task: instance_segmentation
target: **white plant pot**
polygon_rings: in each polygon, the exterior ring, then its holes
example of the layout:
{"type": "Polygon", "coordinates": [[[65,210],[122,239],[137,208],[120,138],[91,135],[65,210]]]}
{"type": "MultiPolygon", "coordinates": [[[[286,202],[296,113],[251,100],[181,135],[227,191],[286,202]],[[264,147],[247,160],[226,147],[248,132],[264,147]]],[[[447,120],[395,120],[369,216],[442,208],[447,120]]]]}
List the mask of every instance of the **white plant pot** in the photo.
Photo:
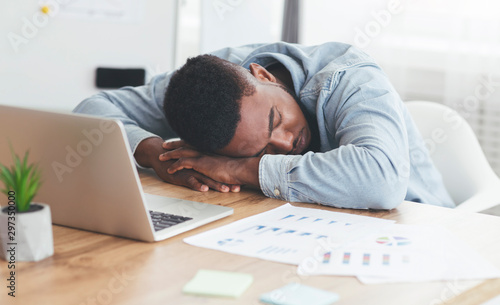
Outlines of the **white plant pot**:
{"type": "Polygon", "coordinates": [[[50,207],[46,204],[32,203],[32,208],[36,209],[36,206],[41,206],[42,208],[35,211],[21,212],[15,211],[15,214],[8,215],[8,211],[3,206],[0,212],[0,248],[1,250],[0,257],[11,262],[14,255],[16,261],[38,261],[53,255],[54,251],[53,242],[52,228],[50,207]],[[12,226],[13,222],[16,225],[12,226]],[[9,218],[13,216],[16,218],[9,218]]]}

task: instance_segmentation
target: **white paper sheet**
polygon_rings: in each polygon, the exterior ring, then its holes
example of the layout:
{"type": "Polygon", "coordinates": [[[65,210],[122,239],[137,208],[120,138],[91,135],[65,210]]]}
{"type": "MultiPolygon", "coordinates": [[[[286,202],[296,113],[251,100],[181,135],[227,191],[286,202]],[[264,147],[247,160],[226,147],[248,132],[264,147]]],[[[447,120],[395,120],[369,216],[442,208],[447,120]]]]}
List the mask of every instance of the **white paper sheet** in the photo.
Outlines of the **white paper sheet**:
{"type": "Polygon", "coordinates": [[[242,255],[291,264],[298,264],[311,255],[311,251],[316,251],[338,247],[349,241],[355,240],[364,236],[368,230],[375,230],[394,223],[393,221],[376,218],[309,208],[294,207],[288,203],[278,208],[240,220],[231,224],[184,239],[185,242],[193,245],[242,255]]]}
{"type": "Polygon", "coordinates": [[[394,224],[383,228],[361,239],[333,251],[322,253],[324,259],[315,269],[310,270],[299,265],[298,269],[299,273],[306,274],[348,275],[358,276],[362,283],[413,282],[439,280],[478,279],[500,277],[500,271],[486,261],[447,230],[440,226],[408,225],[394,224]]]}
{"type": "Polygon", "coordinates": [[[362,283],[369,284],[389,283],[398,282],[416,282],[442,280],[456,281],[457,280],[469,280],[495,278],[500,277],[500,270],[496,267],[487,261],[479,254],[445,228],[438,226],[432,226],[432,233],[429,238],[433,238],[439,245],[434,248],[428,247],[426,254],[428,264],[419,265],[416,273],[401,273],[395,276],[380,275],[378,276],[357,276],[362,283]]]}
{"type": "Polygon", "coordinates": [[[395,282],[412,282],[442,280],[480,279],[500,277],[500,271],[443,227],[427,225],[408,225],[396,224],[392,221],[376,218],[309,208],[301,208],[286,204],[278,208],[240,220],[228,225],[183,239],[187,244],[284,263],[298,265],[298,274],[311,275],[313,274],[357,276],[360,281],[367,284],[395,282]]]}
{"type": "Polygon", "coordinates": [[[439,242],[431,236],[432,232],[428,227],[397,225],[399,224],[395,224],[376,231],[370,231],[363,239],[351,242],[336,250],[323,253],[324,259],[320,265],[314,270],[308,270],[299,265],[299,272],[303,274],[319,274],[342,275],[365,276],[396,276],[402,274],[415,274],[419,269],[420,265],[434,264],[434,261],[426,255],[427,248],[433,248],[440,247],[439,242]]]}

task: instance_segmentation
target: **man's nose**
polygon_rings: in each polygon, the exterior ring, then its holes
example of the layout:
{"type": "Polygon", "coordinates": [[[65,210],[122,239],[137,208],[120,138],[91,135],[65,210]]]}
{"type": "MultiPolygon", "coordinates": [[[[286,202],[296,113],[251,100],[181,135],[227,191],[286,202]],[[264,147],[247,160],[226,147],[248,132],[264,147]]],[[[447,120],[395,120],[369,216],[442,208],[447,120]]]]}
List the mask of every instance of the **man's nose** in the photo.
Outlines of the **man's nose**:
{"type": "Polygon", "coordinates": [[[290,132],[282,129],[280,130],[275,130],[272,135],[271,138],[271,144],[273,148],[275,154],[288,154],[294,147],[294,135],[290,132]]]}

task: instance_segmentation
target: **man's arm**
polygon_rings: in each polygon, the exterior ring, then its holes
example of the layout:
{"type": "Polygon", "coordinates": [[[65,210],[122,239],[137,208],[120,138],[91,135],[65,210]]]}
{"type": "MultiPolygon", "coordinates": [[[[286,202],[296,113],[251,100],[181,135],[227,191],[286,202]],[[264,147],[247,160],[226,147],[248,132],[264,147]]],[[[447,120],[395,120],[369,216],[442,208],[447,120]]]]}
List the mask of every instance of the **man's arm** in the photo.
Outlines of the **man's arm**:
{"type": "Polygon", "coordinates": [[[159,137],[166,139],[177,136],[169,126],[163,111],[163,103],[164,93],[170,79],[172,73],[165,73],[153,77],[149,83],[143,86],[135,87],[126,87],[115,90],[104,91],[86,99],[79,104],[73,111],[77,113],[82,113],[120,120],[123,124],[130,144],[130,149],[134,154],[140,142],[151,137],[159,137]]]}
{"type": "Polygon", "coordinates": [[[212,154],[204,154],[189,146],[184,141],[165,142],[162,147],[168,150],[168,151],[160,155],[159,160],[162,162],[169,162],[167,169],[168,173],[173,174],[181,170],[192,169],[210,177],[215,180],[228,184],[239,185],[247,185],[259,187],[259,162],[262,157],[242,158],[234,158],[212,154]]]}
{"type": "Polygon", "coordinates": [[[138,165],[147,168],[153,168],[159,177],[165,181],[177,185],[182,185],[200,191],[206,191],[210,188],[223,192],[232,191],[239,191],[239,186],[225,185],[192,170],[188,170],[169,175],[166,171],[168,164],[159,162],[159,154],[166,152],[162,147],[163,142],[162,138],[171,138],[176,136],[167,122],[163,109],[163,96],[172,73],[155,76],[146,86],[134,87],[127,87],[119,89],[101,92],[83,101],[75,108],[73,112],[93,115],[120,120],[124,124],[131,150],[138,165]]]}
{"type": "MultiPolygon", "coordinates": [[[[120,120],[124,125],[130,145],[130,148],[134,156],[140,143],[145,139],[158,136],[164,139],[176,138],[177,136],[170,127],[163,111],[163,98],[171,77],[175,71],[161,74],[154,77],[146,85],[138,87],[126,87],[116,90],[104,91],[82,101],[72,112],[81,113],[116,119],[120,120]]],[[[253,45],[243,46],[235,48],[224,48],[211,53],[218,57],[234,63],[239,64],[253,51],[264,44],[254,44],[253,45]]]]}
{"type": "Polygon", "coordinates": [[[168,162],[162,162],[159,160],[159,156],[166,151],[162,148],[162,144],[165,143],[161,138],[153,137],[144,140],[139,144],[134,156],[138,164],[141,166],[149,168],[153,168],[158,176],[165,181],[173,184],[185,186],[194,190],[201,191],[203,192],[212,189],[222,192],[239,192],[241,186],[218,182],[194,170],[186,169],[171,174],[167,172],[168,167],[174,163],[174,161],[168,162]]]}

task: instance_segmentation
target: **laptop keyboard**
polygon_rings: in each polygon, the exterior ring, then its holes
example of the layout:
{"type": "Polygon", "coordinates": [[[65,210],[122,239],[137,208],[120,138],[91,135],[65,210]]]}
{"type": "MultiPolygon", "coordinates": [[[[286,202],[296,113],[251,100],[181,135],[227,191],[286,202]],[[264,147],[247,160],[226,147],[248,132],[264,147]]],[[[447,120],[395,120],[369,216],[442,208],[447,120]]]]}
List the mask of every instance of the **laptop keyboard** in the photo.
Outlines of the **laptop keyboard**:
{"type": "Polygon", "coordinates": [[[157,231],[168,228],[174,225],[193,219],[189,217],[185,217],[177,215],[169,214],[156,211],[150,211],[152,210],[149,211],[154,227],[155,231],[157,231]]]}

